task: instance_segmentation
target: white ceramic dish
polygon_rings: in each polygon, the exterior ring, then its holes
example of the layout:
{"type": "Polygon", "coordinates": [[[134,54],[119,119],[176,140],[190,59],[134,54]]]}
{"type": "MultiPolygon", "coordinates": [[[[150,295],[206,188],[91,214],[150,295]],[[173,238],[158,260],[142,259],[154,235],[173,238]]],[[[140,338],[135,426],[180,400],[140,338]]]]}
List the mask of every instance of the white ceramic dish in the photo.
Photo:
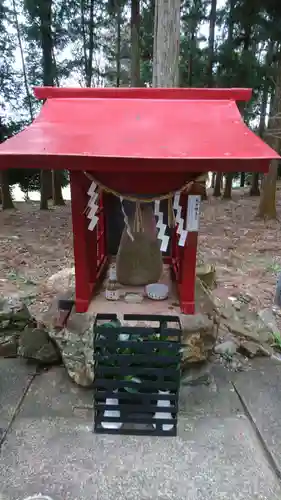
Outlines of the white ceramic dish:
{"type": "Polygon", "coordinates": [[[152,300],[156,300],[158,301],[167,299],[169,291],[168,285],[157,283],[154,284],[146,285],[145,290],[147,297],[151,299],[152,300]]]}
{"type": "Polygon", "coordinates": [[[134,304],[138,304],[143,302],[143,296],[139,294],[135,293],[127,293],[124,298],[125,302],[127,303],[134,304]]]}

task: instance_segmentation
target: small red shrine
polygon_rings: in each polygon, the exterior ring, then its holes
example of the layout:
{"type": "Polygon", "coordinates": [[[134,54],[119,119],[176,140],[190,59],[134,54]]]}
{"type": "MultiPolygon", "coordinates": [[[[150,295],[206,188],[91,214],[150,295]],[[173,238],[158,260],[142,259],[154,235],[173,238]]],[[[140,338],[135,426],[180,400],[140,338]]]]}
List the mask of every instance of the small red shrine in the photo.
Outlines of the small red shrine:
{"type": "MultiPolygon", "coordinates": [[[[108,263],[103,196],[103,188],[125,199],[126,195],[154,195],[159,192],[159,199],[167,193],[173,193],[176,225],[173,230],[171,252],[164,260],[172,266],[177,283],[181,310],[184,314],[193,314],[197,247],[199,198],[196,181],[201,174],[208,171],[235,172],[267,172],[271,160],[280,157],[244,124],[236,104],[239,101],[248,101],[251,97],[251,89],[232,89],[98,88],[35,88],[35,96],[45,102],[37,118],[23,131],[0,145],[0,169],[17,168],[69,169],[70,178],[76,285],[76,312],[86,312],[94,290],[108,263]]],[[[159,238],[165,238],[165,230],[158,203],[159,238]]]]}

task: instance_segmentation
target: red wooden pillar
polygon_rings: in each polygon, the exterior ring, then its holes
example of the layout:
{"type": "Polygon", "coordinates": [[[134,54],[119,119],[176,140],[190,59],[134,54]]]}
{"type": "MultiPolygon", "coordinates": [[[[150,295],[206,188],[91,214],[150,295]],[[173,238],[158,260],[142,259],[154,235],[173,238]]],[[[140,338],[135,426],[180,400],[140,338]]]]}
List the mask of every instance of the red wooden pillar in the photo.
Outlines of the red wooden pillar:
{"type": "MultiPolygon", "coordinates": [[[[184,314],[195,314],[195,295],[196,273],[197,242],[198,240],[198,230],[189,229],[188,224],[186,227],[188,231],[187,239],[184,247],[182,250],[180,262],[180,280],[179,286],[180,304],[181,312],[184,314]]],[[[184,204],[188,206],[189,197],[187,197],[187,203],[184,204]]]]}
{"type": "Polygon", "coordinates": [[[187,238],[183,253],[181,265],[181,273],[180,296],[180,302],[181,312],[184,314],[195,314],[195,294],[196,272],[196,264],[197,246],[198,232],[189,232],[187,238]]]}
{"type": "Polygon", "coordinates": [[[89,221],[86,216],[85,211],[89,198],[87,194],[87,190],[89,182],[82,171],[70,171],[70,177],[71,199],[73,232],[74,256],[75,262],[76,301],[76,311],[80,313],[86,312],[90,303],[96,279],[96,229],[92,232],[88,230],[89,221]]]}

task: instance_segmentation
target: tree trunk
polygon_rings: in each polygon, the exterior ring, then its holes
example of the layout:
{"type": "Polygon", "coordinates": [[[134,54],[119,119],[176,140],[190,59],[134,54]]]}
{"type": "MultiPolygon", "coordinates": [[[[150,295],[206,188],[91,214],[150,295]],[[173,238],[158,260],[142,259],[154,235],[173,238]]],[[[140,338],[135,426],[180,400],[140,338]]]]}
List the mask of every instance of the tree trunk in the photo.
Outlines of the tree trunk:
{"type": "MultiPolygon", "coordinates": [[[[262,185],[262,190],[260,198],[260,203],[258,209],[257,216],[270,219],[275,219],[277,215],[276,210],[276,183],[277,179],[279,162],[275,160],[270,163],[269,173],[264,178],[262,185]]],[[[279,151],[280,143],[280,123],[281,101],[281,54],[279,54],[279,58],[277,66],[277,71],[276,86],[274,90],[274,98],[272,101],[272,107],[270,111],[270,116],[267,131],[265,135],[265,139],[270,146],[277,151],[279,151]]]]}
{"type": "Polygon", "coordinates": [[[131,87],[140,87],[140,45],[139,41],[140,21],[140,7],[139,0],[131,0],[131,87]]]}
{"type": "Polygon", "coordinates": [[[241,172],[240,177],[240,186],[242,189],[245,185],[246,174],[245,172],[241,172]]]}
{"type": "Polygon", "coordinates": [[[215,180],[215,184],[213,194],[214,197],[220,197],[221,195],[221,190],[222,176],[222,172],[217,172],[216,175],[215,180]]]}
{"type": "Polygon", "coordinates": [[[207,76],[207,83],[208,87],[212,87],[213,85],[213,75],[214,53],[214,48],[215,34],[216,18],[217,4],[217,0],[211,0],[211,7],[209,21],[209,32],[208,49],[208,53],[207,76]]]}
{"type": "Polygon", "coordinates": [[[278,166],[278,162],[279,161],[275,160],[271,162],[268,174],[265,176],[262,188],[257,216],[262,218],[275,219],[277,215],[276,210],[276,186],[278,166]]]}
{"type": "Polygon", "coordinates": [[[116,87],[120,87],[121,73],[121,9],[120,0],[115,0],[116,25],[117,27],[116,49],[116,87]]]}
{"type": "Polygon", "coordinates": [[[193,82],[193,60],[196,53],[196,35],[198,23],[198,19],[197,6],[195,1],[194,3],[191,7],[190,16],[189,31],[186,36],[189,38],[189,47],[188,70],[188,76],[187,83],[189,87],[191,87],[193,82]]]}
{"type": "MultiPolygon", "coordinates": [[[[42,61],[43,69],[43,84],[46,86],[53,86],[54,82],[54,71],[53,58],[52,56],[53,52],[52,29],[52,0],[45,0],[39,3],[40,28],[41,36],[42,61]]],[[[40,179],[41,183],[40,193],[41,197],[40,208],[45,210],[48,209],[48,176],[51,174],[47,171],[41,171],[40,179]]]]}
{"type": "MultiPolygon", "coordinates": [[[[233,42],[234,20],[234,12],[236,0],[230,0],[229,4],[228,25],[228,38],[227,36],[228,44],[228,50],[233,50],[233,42]]],[[[226,174],[226,179],[225,186],[222,197],[224,199],[231,199],[232,182],[233,178],[233,173],[230,173],[226,174]]],[[[231,86],[232,75],[230,73],[229,76],[229,86],[231,86]]]]}
{"type": "Polygon", "coordinates": [[[231,199],[232,184],[233,178],[233,173],[227,173],[226,175],[226,179],[224,191],[222,197],[224,199],[231,199]]]}
{"type": "MultiPolygon", "coordinates": [[[[2,209],[4,210],[9,209],[13,209],[15,208],[13,202],[10,190],[8,174],[8,170],[0,170],[0,202],[2,205],[2,209]]],[[[5,139],[5,126],[2,124],[1,119],[1,115],[0,118],[0,145],[5,139]]]]}
{"type": "MultiPolygon", "coordinates": [[[[260,113],[259,130],[259,137],[263,138],[265,130],[268,99],[269,89],[270,83],[269,79],[266,75],[265,77],[263,89],[260,113]]],[[[250,193],[249,191],[250,196],[260,196],[259,181],[259,173],[255,171],[252,175],[250,193]]],[[[272,58],[274,46],[274,42],[269,42],[269,46],[267,54],[266,63],[269,67],[272,63],[272,58]]]]}
{"type": "Polygon", "coordinates": [[[20,53],[22,68],[23,75],[24,85],[29,112],[30,117],[30,121],[33,121],[33,114],[32,103],[30,94],[29,89],[27,75],[24,56],[19,24],[18,19],[17,11],[16,0],[12,0],[13,6],[13,12],[14,16],[17,35],[20,53]]]}
{"type": "Polygon", "coordinates": [[[157,1],[155,3],[154,36],[153,63],[153,87],[174,87],[178,86],[179,80],[179,51],[180,29],[180,12],[181,0],[162,0],[161,2],[157,1]]]}
{"type": "Polygon", "coordinates": [[[48,210],[48,189],[49,181],[48,174],[51,173],[47,170],[41,170],[40,175],[40,183],[41,187],[40,192],[40,209],[43,210],[48,210]]]}
{"type": "Polygon", "coordinates": [[[251,181],[251,185],[250,192],[249,191],[250,196],[260,196],[259,181],[259,172],[253,172],[252,175],[251,181]]]}
{"type": "Polygon", "coordinates": [[[211,188],[213,188],[214,190],[215,185],[216,173],[214,172],[212,172],[211,181],[211,188]]]}
{"type": "Polygon", "coordinates": [[[91,87],[92,83],[93,73],[93,63],[94,41],[94,0],[90,0],[90,9],[89,30],[89,48],[88,63],[88,67],[86,77],[86,87],[91,87]]]}
{"type": "Polygon", "coordinates": [[[57,206],[64,206],[65,204],[62,194],[62,176],[63,172],[59,170],[53,170],[52,173],[52,182],[53,204],[57,206]]]}
{"type": "Polygon", "coordinates": [[[13,202],[10,190],[9,182],[8,177],[8,171],[3,169],[0,173],[0,184],[2,195],[2,209],[4,210],[13,209],[15,208],[13,202]]]}
{"type": "Polygon", "coordinates": [[[86,29],[85,26],[85,15],[84,0],[80,0],[80,5],[81,25],[82,38],[83,46],[83,65],[84,67],[85,81],[88,69],[88,65],[87,48],[86,29]]]}

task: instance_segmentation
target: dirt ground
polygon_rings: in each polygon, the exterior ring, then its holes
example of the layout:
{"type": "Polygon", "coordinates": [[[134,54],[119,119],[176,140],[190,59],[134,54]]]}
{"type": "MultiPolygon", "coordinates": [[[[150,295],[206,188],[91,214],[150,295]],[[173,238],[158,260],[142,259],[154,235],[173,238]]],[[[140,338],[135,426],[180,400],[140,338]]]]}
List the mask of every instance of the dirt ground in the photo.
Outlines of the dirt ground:
{"type": "MultiPolygon", "coordinates": [[[[251,198],[241,190],[234,191],[233,201],[223,201],[212,198],[202,204],[202,212],[199,242],[199,252],[206,263],[215,263],[217,271],[217,283],[216,296],[223,298],[239,292],[250,294],[253,298],[253,304],[257,309],[269,306],[272,302],[275,290],[276,277],[281,268],[281,256],[280,252],[281,236],[279,221],[266,222],[254,219],[258,202],[258,198],[251,198]]],[[[52,297],[52,293],[46,293],[43,285],[47,278],[63,268],[72,266],[73,260],[71,216],[69,203],[64,207],[55,208],[45,212],[39,210],[38,202],[18,203],[16,211],[0,212],[0,295],[4,296],[19,291],[24,292],[28,296],[32,312],[38,316],[48,305],[52,297]]],[[[277,199],[279,216],[281,213],[281,195],[278,193],[277,199]]]]}

